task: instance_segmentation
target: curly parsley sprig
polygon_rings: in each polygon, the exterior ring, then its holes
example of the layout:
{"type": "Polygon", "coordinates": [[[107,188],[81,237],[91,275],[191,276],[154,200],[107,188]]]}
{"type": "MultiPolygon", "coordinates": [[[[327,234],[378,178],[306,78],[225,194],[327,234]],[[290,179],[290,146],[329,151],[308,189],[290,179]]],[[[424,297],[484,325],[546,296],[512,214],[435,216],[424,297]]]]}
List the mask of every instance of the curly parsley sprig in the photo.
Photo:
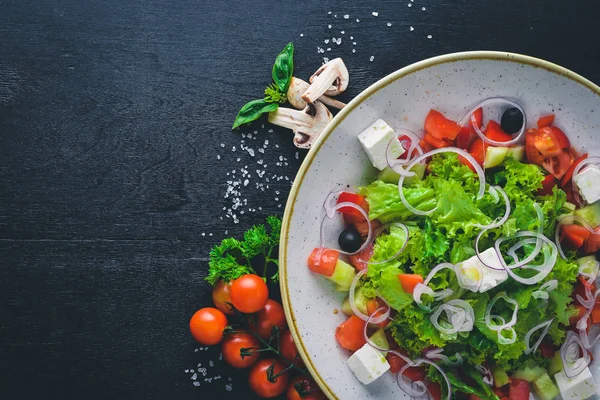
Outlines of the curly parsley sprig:
{"type": "MultiPolygon", "coordinates": [[[[232,238],[224,239],[221,244],[212,248],[209,255],[209,273],[205,279],[213,286],[220,280],[228,282],[248,273],[260,275],[266,280],[269,265],[274,265],[278,268],[279,264],[277,256],[281,227],[281,218],[274,216],[268,216],[265,224],[257,225],[245,232],[243,240],[232,238]]],[[[273,282],[278,282],[278,271],[268,278],[273,282]]]]}

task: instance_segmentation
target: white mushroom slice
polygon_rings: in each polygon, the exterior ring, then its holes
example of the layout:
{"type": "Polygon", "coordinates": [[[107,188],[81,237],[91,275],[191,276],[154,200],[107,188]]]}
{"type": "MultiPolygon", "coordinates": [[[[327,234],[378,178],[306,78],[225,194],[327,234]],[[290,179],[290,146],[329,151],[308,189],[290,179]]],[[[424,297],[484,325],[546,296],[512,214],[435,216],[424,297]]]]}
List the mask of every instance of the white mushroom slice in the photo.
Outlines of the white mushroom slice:
{"type": "Polygon", "coordinates": [[[341,58],[336,58],[321,66],[309,80],[311,84],[302,97],[307,103],[312,103],[324,94],[331,96],[335,96],[346,90],[349,80],[349,73],[344,63],[341,58]]]}
{"type": "Polygon", "coordinates": [[[326,107],[320,102],[316,102],[309,104],[301,111],[288,108],[279,107],[276,111],[269,113],[268,120],[272,124],[292,129],[294,133],[294,144],[299,148],[306,149],[310,149],[312,145],[320,135],[332,118],[332,115],[326,107]]]}
{"type": "MultiPolygon", "coordinates": [[[[310,86],[307,82],[301,79],[292,76],[287,94],[287,98],[291,105],[295,108],[300,110],[306,107],[307,103],[302,97],[302,96],[310,86]]],[[[322,103],[337,109],[342,109],[346,104],[325,95],[321,95],[318,99],[322,103]]]]}

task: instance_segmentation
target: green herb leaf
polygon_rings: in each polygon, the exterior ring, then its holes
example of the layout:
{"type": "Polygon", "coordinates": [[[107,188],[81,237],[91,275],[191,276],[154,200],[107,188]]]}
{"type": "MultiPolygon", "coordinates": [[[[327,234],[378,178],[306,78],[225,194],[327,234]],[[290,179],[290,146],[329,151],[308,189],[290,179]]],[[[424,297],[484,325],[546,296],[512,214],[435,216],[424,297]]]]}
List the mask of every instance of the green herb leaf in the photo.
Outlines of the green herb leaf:
{"type": "Polygon", "coordinates": [[[281,93],[276,85],[273,83],[265,89],[265,101],[270,102],[277,103],[281,104],[286,102],[287,101],[287,97],[286,93],[281,93]]]}
{"type": "Polygon", "coordinates": [[[269,102],[264,99],[257,99],[247,103],[240,109],[232,127],[234,129],[242,125],[253,121],[259,118],[262,114],[275,111],[278,107],[278,104],[276,103],[269,102]]]}
{"type": "Polygon", "coordinates": [[[273,66],[272,73],[273,80],[282,94],[286,94],[293,74],[294,65],[293,62],[294,45],[291,41],[277,57],[273,66]]]}

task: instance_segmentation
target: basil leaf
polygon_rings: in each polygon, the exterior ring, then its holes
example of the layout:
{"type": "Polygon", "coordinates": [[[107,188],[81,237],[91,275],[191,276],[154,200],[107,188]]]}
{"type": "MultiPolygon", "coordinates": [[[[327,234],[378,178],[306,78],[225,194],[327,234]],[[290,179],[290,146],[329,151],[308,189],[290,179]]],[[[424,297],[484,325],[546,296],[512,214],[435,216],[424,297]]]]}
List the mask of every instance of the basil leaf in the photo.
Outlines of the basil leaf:
{"type": "Polygon", "coordinates": [[[273,80],[282,94],[286,94],[292,77],[294,68],[293,61],[294,46],[291,41],[277,57],[273,66],[272,73],[273,80]]]}
{"type": "Polygon", "coordinates": [[[270,112],[277,110],[279,105],[276,103],[268,102],[264,99],[257,99],[247,103],[240,109],[232,127],[233,130],[241,125],[254,121],[259,118],[262,114],[270,112]]]}

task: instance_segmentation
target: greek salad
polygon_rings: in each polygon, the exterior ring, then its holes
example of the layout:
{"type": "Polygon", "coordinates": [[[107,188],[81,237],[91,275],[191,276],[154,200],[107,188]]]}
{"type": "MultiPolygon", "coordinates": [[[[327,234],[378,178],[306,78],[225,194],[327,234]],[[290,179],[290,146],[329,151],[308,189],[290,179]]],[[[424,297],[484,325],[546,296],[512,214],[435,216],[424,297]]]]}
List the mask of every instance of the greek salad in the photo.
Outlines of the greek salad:
{"type": "Polygon", "coordinates": [[[357,136],[377,175],[375,180],[355,190],[335,191],[325,198],[319,245],[308,257],[308,268],[333,282],[338,291],[349,293],[340,308],[347,318],[336,329],[335,336],[340,347],[351,352],[346,363],[360,382],[368,385],[389,371],[396,376],[398,386],[412,398],[528,400],[533,393],[540,399],[587,399],[596,394],[596,384],[590,370],[592,348],[600,336],[600,291],[595,287],[600,265],[596,257],[600,248],[600,159],[573,147],[555,115],[542,115],[535,124],[529,123],[524,108],[507,98],[489,98],[474,106],[461,120],[433,109],[426,115],[422,136],[405,129],[394,129],[379,119],[357,136]],[[332,235],[325,227],[341,217],[345,228],[332,235]]]}

